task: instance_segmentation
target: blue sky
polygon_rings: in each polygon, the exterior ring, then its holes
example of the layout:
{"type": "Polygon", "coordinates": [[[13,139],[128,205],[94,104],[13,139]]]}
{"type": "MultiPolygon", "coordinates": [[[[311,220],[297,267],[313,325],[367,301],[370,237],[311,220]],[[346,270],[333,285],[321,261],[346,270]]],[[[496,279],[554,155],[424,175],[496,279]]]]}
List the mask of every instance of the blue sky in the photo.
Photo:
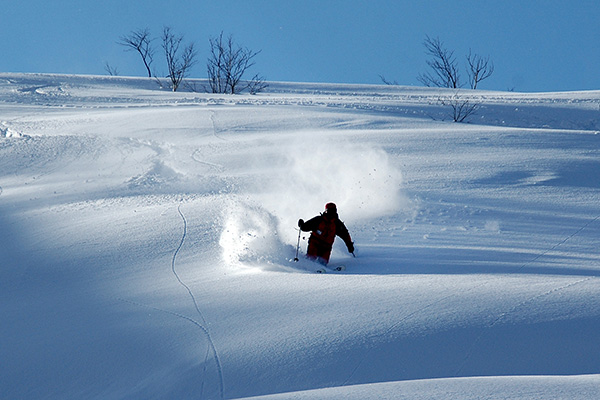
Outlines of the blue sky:
{"type": "MultiPolygon", "coordinates": [[[[0,16],[0,72],[44,72],[76,74],[105,74],[105,62],[118,69],[120,75],[145,76],[144,66],[134,53],[126,52],[116,43],[121,35],[146,26],[158,38],[165,24],[197,45],[198,63],[191,72],[192,77],[206,78],[206,61],[209,51],[208,40],[223,31],[233,36],[238,43],[253,50],[261,50],[252,71],[274,81],[361,83],[380,83],[380,74],[403,85],[420,86],[416,76],[427,71],[423,42],[426,35],[440,38],[447,48],[454,51],[461,64],[469,50],[490,58],[496,67],[493,76],[479,85],[481,89],[532,91],[554,91],[600,89],[600,2],[596,0],[410,0],[221,0],[215,1],[155,0],[3,0],[0,16]]],[[[166,72],[162,55],[156,54],[155,69],[166,72]]],[[[157,39],[157,54],[161,46],[157,39]]]]}

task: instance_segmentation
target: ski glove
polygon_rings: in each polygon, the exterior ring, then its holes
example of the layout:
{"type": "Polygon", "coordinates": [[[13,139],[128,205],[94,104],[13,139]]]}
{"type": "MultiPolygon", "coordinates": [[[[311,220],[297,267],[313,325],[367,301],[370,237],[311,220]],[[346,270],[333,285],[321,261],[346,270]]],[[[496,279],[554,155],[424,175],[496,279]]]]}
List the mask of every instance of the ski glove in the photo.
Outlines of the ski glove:
{"type": "Polygon", "coordinates": [[[299,219],[298,222],[298,226],[301,230],[304,224],[304,220],[303,219],[299,219]]]}

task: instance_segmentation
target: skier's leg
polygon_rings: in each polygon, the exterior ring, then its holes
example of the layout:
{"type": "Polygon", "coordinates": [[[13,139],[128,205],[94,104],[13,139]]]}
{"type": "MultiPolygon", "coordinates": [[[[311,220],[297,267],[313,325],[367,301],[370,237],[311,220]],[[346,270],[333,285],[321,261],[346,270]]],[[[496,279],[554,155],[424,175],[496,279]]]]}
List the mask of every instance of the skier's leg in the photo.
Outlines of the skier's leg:
{"type": "Polygon", "coordinates": [[[311,260],[316,260],[318,256],[318,247],[315,242],[315,241],[309,239],[306,257],[311,260]]]}
{"type": "Polygon", "coordinates": [[[324,258],[319,256],[315,258],[315,261],[324,266],[326,266],[328,264],[328,260],[327,260],[324,258]]]}
{"type": "Polygon", "coordinates": [[[325,244],[322,245],[322,246],[318,248],[318,255],[317,253],[318,260],[321,264],[326,265],[328,264],[330,257],[332,249],[332,247],[325,244]]]}

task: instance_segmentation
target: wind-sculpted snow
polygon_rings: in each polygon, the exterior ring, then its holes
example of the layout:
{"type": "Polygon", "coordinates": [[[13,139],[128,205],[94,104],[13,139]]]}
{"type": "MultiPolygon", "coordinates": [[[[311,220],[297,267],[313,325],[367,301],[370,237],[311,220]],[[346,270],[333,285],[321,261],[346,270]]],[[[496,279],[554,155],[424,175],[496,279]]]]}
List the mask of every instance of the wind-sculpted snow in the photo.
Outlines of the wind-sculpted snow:
{"type": "Polygon", "coordinates": [[[263,94],[232,96],[170,91],[153,80],[136,78],[0,73],[0,397],[69,399],[290,398],[429,398],[598,399],[600,307],[600,180],[600,99],[597,92],[531,94],[364,85],[272,83],[263,94]],[[315,216],[332,200],[356,243],[355,258],[338,239],[332,253],[331,265],[346,265],[346,271],[315,274],[317,266],[305,258],[308,233],[298,233],[297,220],[315,216]],[[451,123],[439,98],[457,96],[481,103],[477,113],[464,124],[451,123]]]}

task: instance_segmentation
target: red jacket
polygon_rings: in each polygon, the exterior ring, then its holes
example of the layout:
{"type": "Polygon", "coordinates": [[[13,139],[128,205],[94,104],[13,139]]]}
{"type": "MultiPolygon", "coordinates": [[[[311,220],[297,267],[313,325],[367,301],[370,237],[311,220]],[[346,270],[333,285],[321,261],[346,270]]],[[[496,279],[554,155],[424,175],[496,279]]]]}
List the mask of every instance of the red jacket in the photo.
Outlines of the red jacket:
{"type": "Polygon", "coordinates": [[[339,236],[345,243],[349,251],[353,248],[352,240],[348,231],[343,222],[336,216],[332,218],[329,218],[323,215],[319,215],[305,222],[299,227],[303,231],[311,231],[309,241],[316,241],[318,245],[331,248],[334,242],[336,236],[339,236]]]}

